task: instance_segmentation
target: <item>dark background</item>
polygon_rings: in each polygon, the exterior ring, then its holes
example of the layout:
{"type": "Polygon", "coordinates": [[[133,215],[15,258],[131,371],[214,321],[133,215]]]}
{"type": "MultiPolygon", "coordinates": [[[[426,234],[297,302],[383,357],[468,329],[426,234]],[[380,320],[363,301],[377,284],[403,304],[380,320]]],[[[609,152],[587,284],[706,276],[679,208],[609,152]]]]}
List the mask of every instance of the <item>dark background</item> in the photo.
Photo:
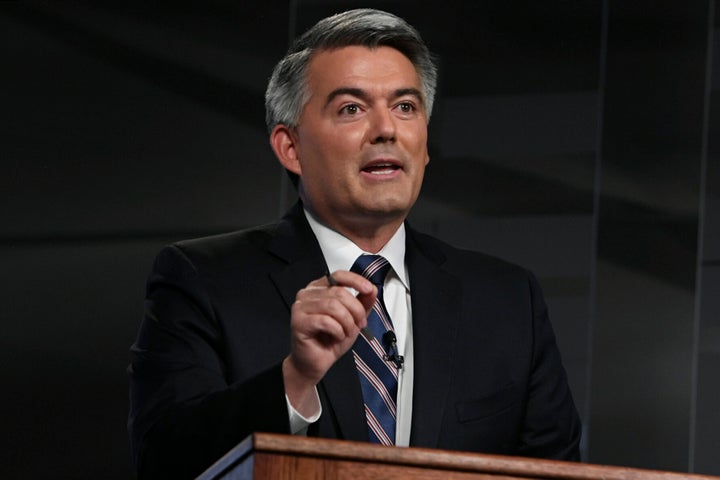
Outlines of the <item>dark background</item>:
{"type": "Polygon", "coordinates": [[[490,252],[532,268],[543,284],[578,407],[584,420],[583,459],[590,462],[720,474],[720,90],[720,33],[713,0],[386,1],[268,0],[253,2],[211,0],[202,2],[0,2],[0,263],[4,276],[0,288],[0,478],[131,478],[126,427],[128,350],[141,320],[145,278],[157,251],[168,242],[273,221],[296,196],[268,147],[262,97],[269,73],[293,36],[329,13],[364,5],[400,14],[417,27],[441,61],[441,80],[430,132],[431,159],[422,196],[411,218],[414,225],[457,245],[490,252]]]}

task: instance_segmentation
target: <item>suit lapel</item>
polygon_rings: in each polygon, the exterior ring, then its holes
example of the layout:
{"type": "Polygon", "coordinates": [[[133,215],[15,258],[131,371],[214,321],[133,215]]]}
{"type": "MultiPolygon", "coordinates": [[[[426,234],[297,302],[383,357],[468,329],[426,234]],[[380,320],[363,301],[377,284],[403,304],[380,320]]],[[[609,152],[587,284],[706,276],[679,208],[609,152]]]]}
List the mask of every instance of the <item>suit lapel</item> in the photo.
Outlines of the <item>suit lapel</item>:
{"type": "Polygon", "coordinates": [[[296,292],[306,286],[309,281],[322,275],[327,268],[319,245],[303,213],[302,206],[299,202],[290,210],[277,225],[268,249],[271,254],[283,260],[286,264],[286,268],[271,273],[271,277],[284,301],[289,308],[295,300],[296,292]]]}
{"type": "MultiPolygon", "coordinates": [[[[272,280],[289,309],[294,302],[297,292],[306,286],[308,282],[321,276],[327,271],[326,263],[318,243],[304,215],[301,204],[297,204],[279,223],[269,249],[272,254],[284,260],[287,264],[285,268],[271,274],[272,280]]],[[[334,437],[355,440],[368,440],[361,391],[353,358],[351,353],[343,356],[333,365],[319,385],[319,389],[323,406],[323,414],[318,426],[320,436],[334,437]]]]}
{"type": "Polygon", "coordinates": [[[344,355],[332,366],[323,379],[320,385],[321,395],[327,397],[327,401],[323,408],[330,406],[331,412],[324,412],[319,427],[319,436],[336,436],[341,439],[360,441],[368,441],[368,434],[361,388],[354,359],[351,350],[344,355]],[[340,431],[333,435],[336,429],[340,431]]]}
{"type": "Polygon", "coordinates": [[[461,315],[461,284],[457,278],[440,267],[445,258],[441,252],[422,242],[418,235],[409,230],[406,254],[409,272],[412,303],[412,314],[414,354],[413,407],[410,445],[414,446],[437,447],[443,417],[448,407],[446,395],[450,388],[454,347],[461,315]]]}

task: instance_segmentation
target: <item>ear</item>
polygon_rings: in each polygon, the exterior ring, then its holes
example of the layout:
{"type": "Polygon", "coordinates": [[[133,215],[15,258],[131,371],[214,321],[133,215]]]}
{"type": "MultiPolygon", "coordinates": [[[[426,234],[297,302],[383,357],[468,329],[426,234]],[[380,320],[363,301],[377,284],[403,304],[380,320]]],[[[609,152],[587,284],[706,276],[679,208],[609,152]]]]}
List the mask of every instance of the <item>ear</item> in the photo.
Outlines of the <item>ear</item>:
{"type": "Polygon", "coordinates": [[[284,125],[280,124],[275,126],[270,135],[270,143],[273,150],[280,163],[288,170],[298,175],[302,175],[301,167],[296,147],[297,140],[293,129],[284,125]]]}

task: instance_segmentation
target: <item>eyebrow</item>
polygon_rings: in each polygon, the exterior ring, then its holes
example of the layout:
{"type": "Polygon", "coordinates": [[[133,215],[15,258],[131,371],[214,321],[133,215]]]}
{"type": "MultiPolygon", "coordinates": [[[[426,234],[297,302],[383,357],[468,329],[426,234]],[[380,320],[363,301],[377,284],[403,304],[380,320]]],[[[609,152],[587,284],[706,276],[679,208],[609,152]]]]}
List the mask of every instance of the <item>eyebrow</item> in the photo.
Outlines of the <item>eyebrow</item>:
{"type": "MultiPolygon", "coordinates": [[[[369,100],[369,94],[363,89],[351,87],[339,87],[332,91],[327,97],[325,105],[329,105],[336,97],[347,94],[361,99],[365,101],[369,100]]],[[[392,92],[392,98],[396,98],[408,95],[416,97],[421,103],[423,99],[421,92],[417,88],[409,87],[407,88],[400,88],[392,92]]]]}

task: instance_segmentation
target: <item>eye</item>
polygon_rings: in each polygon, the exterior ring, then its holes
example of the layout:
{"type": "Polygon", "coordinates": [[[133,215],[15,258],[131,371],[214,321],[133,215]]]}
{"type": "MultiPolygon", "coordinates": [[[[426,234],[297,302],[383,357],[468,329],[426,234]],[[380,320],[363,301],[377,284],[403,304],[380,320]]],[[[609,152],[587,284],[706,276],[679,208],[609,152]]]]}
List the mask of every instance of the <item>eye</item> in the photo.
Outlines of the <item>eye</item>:
{"type": "Polygon", "coordinates": [[[340,109],[340,113],[342,114],[349,115],[354,115],[358,113],[360,109],[358,105],[356,104],[347,104],[340,109]]]}
{"type": "Polygon", "coordinates": [[[408,102],[402,102],[397,106],[400,111],[404,113],[411,113],[415,110],[415,106],[412,103],[408,102]]]}
{"type": "Polygon", "coordinates": [[[412,100],[401,100],[393,106],[395,113],[401,118],[409,119],[414,118],[418,113],[418,106],[416,102],[412,100]]]}

